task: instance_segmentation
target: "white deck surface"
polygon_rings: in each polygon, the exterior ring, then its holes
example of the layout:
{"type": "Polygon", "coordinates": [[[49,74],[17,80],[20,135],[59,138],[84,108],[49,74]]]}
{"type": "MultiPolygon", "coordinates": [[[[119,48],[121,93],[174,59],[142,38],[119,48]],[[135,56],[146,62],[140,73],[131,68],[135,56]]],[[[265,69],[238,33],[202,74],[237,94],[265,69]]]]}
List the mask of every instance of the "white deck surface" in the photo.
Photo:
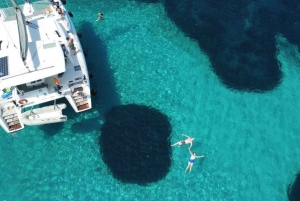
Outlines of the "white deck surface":
{"type": "Polygon", "coordinates": [[[31,26],[27,25],[26,27],[28,35],[28,52],[25,66],[20,56],[19,45],[17,21],[7,21],[3,23],[0,23],[0,30],[7,30],[8,32],[1,32],[2,48],[0,52],[0,57],[8,56],[9,74],[10,75],[0,78],[0,82],[1,88],[13,86],[47,77],[51,75],[55,75],[65,71],[65,66],[63,53],[55,30],[57,30],[55,20],[55,16],[45,17],[45,18],[41,15],[26,19],[33,25],[31,26]],[[37,28],[33,28],[32,26],[36,26],[37,28]]]}

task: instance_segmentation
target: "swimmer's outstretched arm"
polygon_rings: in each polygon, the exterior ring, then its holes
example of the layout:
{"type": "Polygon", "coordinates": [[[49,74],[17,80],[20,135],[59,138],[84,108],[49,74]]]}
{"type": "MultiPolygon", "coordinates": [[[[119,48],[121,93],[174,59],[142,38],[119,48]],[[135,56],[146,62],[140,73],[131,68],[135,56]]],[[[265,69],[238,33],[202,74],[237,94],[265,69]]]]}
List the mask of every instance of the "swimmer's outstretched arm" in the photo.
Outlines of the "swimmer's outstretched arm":
{"type": "Polygon", "coordinates": [[[188,138],[191,138],[185,134],[181,134],[184,136],[188,138]]]}
{"type": "Polygon", "coordinates": [[[191,155],[193,155],[190,149],[190,146],[188,149],[191,155]]]}
{"type": "Polygon", "coordinates": [[[178,142],[172,145],[170,146],[174,146],[178,144],[178,142]]]}
{"type": "Polygon", "coordinates": [[[196,158],[201,158],[205,156],[203,155],[201,156],[196,156],[196,158]]]}
{"type": "Polygon", "coordinates": [[[190,142],[190,147],[189,148],[193,147],[192,146],[192,142],[190,142]]]}

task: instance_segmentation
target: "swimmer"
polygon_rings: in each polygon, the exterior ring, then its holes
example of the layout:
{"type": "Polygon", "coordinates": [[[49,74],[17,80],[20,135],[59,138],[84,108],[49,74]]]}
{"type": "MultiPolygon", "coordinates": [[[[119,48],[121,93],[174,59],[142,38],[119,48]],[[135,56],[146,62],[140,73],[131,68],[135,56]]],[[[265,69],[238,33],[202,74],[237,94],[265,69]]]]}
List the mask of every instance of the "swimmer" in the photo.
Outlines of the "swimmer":
{"type": "Polygon", "coordinates": [[[103,20],[104,19],[104,15],[102,13],[98,13],[98,19],[95,21],[103,20]]]}
{"type": "Polygon", "coordinates": [[[186,140],[182,140],[170,146],[175,146],[176,145],[181,146],[186,144],[190,144],[190,148],[189,146],[190,149],[192,147],[192,143],[194,139],[195,138],[192,138],[184,134],[181,134],[186,137],[188,138],[186,140]]]}
{"type": "Polygon", "coordinates": [[[191,156],[190,158],[187,166],[185,172],[189,169],[189,175],[191,171],[195,160],[196,158],[200,158],[204,157],[204,155],[200,156],[196,156],[196,152],[192,153],[190,149],[191,148],[188,148],[189,152],[190,152],[191,156]]]}

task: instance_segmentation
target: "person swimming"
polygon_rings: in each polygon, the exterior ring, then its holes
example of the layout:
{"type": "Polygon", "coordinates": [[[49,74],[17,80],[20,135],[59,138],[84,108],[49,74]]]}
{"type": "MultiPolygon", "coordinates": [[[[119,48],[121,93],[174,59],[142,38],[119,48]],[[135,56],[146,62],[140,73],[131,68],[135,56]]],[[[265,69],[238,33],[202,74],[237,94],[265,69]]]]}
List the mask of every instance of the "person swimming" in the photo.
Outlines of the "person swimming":
{"type": "Polygon", "coordinates": [[[194,139],[195,138],[192,138],[184,134],[181,134],[186,137],[188,138],[184,140],[182,140],[176,143],[171,145],[171,146],[175,146],[176,145],[181,146],[186,144],[190,144],[190,148],[189,146],[190,149],[192,147],[192,143],[194,139]]]}
{"type": "Polygon", "coordinates": [[[104,19],[104,15],[101,13],[96,14],[98,15],[98,19],[95,21],[103,20],[104,19]]]}
{"type": "Polygon", "coordinates": [[[191,171],[195,160],[196,158],[200,158],[204,157],[204,155],[200,156],[196,156],[196,152],[192,153],[190,149],[191,148],[188,148],[189,152],[190,152],[191,156],[188,162],[188,164],[185,170],[185,173],[189,168],[189,175],[191,171]]]}

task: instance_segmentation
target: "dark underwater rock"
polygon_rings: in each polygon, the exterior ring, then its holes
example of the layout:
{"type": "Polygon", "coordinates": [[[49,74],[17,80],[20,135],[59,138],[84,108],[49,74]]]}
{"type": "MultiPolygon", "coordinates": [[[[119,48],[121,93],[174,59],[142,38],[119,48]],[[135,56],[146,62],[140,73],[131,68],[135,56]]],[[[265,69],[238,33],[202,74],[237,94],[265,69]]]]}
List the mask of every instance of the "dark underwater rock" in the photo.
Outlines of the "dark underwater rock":
{"type": "Polygon", "coordinates": [[[212,69],[219,78],[222,83],[229,88],[242,91],[257,92],[263,92],[273,90],[281,83],[283,76],[281,69],[281,65],[277,60],[278,51],[276,45],[276,35],[283,35],[291,43],[300,46],[300,1],[295,1],[277,0],[270,2],[260,0],[256,1],[248,0],[176,0],[135,0],[146,3],[163,3],[170,19],[189,37],[197,41],[200,47],[209,57],[212,64],[212,69]]]}
{"type": "Polygon", "coordinates": [[[288,186],[287,194],[288,196],[289,201],[299,201],[300,199],[300,173],[299,171],[294,182],[288,186]]]}
{"type": "Polygon", "coordinates": [[[115,106],[105,115],[105,122],[101,129],[100,144],[103,161],[105,162],[115,178],[126,183],[135,183],[141,185],[145,185],[149,183],[158,181],[164,178],[168,172],[171,164],[170,136],[172,128],[167,116],[156,109],[146,106],[131,104],[129,105],[115,106]]]}
{"type": "Polygon", "coordinates": [[[211,60],[213,70],[218,76],[222,83],[228,87],[236,90],[262,92],[274,89],[281,81],[282,75],[279,64],[276,58],[277,52],[275,37],[277,33],[280,22],[276,13],[273,8],[266,7],[265,5],[248,0],[243,1],[233,0],[220,1],[218,0],[201,0],[203,1],[189,0],[178,1],[170,0],[165,0],[165,6],[169,16],[186,35],[196,40],[199,44],[200,48],[204,50],[211,60]]]}

